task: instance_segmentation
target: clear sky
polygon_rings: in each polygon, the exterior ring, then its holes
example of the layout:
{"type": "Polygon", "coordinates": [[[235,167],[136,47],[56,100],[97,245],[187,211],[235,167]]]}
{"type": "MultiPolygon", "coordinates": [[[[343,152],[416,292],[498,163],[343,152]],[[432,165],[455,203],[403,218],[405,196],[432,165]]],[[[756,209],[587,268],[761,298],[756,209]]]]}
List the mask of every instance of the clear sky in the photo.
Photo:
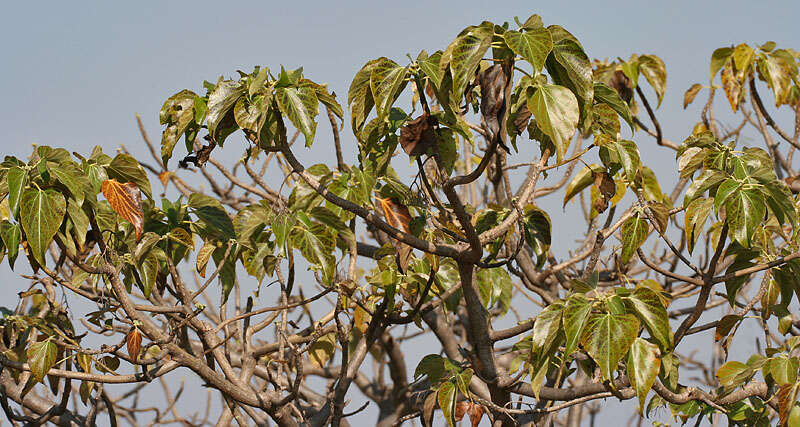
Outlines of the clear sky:
{"type": "MultiPolygon", "coordinates": [[[[401,62],[405,55],[444,48],[463,27],[486,20],[501,23],[538,12],[546,24],[560,24],[578,37],[591,58],[626,58],[632,53],[653,53],[664,59],[668,73],[667,94],[658,114],[667,137],[680,142],[697,120],[701,103],[682,110],[683,93],[693,82],[707,83],[709,54],[717,47],[744,42],[755,44],[774,39],[779,46],[800,49],[799,1],[590,1],[508,1],[496,2],[465,0],[456,2],[403,2],[353,1],[231,2],[183,1],[153,2],[6,2],[0,21],[0,130],[0,155],[28,156],[31,143],[59,146],[86,154],[97,144],[110,154],[122,143],[134,154],[145,154],[133,115],[140,113],[147,130],[155,141],[160,134],[158,111],[165,98],[183,88],[201,91],[201,82],[261,65],[272,68],[305,66],[306,75],[316,81],[327,82],[343,101],[352,76],[368,60],[384,55],[401,62]]],[[[672,157],[649,146],[642,149],[643,161],[658,172],[671,171],[674,177],[675,164],[672,157]]],[[[0,295],[5,300],[20,290],[4,280],[0,295]]],[[[352,141],[350,132],[345,132],[345,141],[352,141]]]]}

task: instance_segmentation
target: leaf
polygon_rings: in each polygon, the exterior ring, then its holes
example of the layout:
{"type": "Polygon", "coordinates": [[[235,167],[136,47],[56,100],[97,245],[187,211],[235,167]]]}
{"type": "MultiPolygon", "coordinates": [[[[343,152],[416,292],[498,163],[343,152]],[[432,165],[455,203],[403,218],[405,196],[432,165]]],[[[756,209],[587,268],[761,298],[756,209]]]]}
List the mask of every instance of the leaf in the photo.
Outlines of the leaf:
{"type": "Polygon", "coordinates": [[[437,394],[439,405],[442,411],[444,417],[450,427],[455,427],[455,421],[456,389],[455,385],[450,382],[445,382],[440,387],[437,394]]]}
{"type": "Polygon", "coordinates": [[[207,265],[210,259],[212,254],[216,248],[214,244],[209,241],[206,241],[197,254],[196,263],[196,269],[199,274],[204,279],[207,265]]]}
{"type": "MultiPolygon", "coordinates": [[[[379,198],[377,199],[387,223],[393,227],[406,233],[410,233],[410,226],[411,216],[407,207],[395,199],[387,198],[379,198]]],[[[407,271],[408,263],[412,255],[412,250],[411,246],[393,238],[392,243],[395,248],[398,264],[404,272],[407,271]]]]}
{"type": "Polygon", "coordinates": [[[317,123],[314,120],[318,113],[318,106],[319,102],[314,90],[306,87],[302,88],[285,87],[276,89],[275,96],[279,108],[284,115],[286,115],[295,127],[303,133],[305,140],[305,145],[311,148],[315,135],[317,123]]]}
{"type": "Polygon", "coordinates": [[[139,188],[147,197],[152,199],[151,187],[149,181],[145,172],[136,159],[126,153],[120,153],[111,162],[106,169],[109,178],[116,179],[120,182],[134,182],[139,188]]]}
{"type": "Polygon", "coordinates": [[[389,59],[384,57],[379,59],[372,68],[369,82],[377,113],[379,119],[383,120],[388,116],[392,105],[399,95],[405,85],[405,78],[407,74],[407,68],[401,66],[389,59]]]}
{"type": "Polygon", "coordinates": [[[658,342],[661,348],[665,353],[671,350],[673,343],[672,331],[669,322],[669,318],[666,309],[659,296],[656,292],[646,287],[636,287],[628,300],[631,302],[635,312],[644,323],[651,336],[658,342]]]}
{"type": "Polygon", "coordinates": [[[647,222],[639,213],[626,220],[623,224],[621,228],[622,239],[621,264],[627,264],[638,248],[643,244],[647,237],[649,229],[649,226],[647,222]]]}
{"type": "Polygon", "coordinates": [[[579,115],[578,102],[572,91],[562,86],[545,84],[538,87],[528,99],[527,106],[536,119],[537,126],[552,140],[556,147],[557,161],[561,161],[565,154],[578,125],[579,115]]]}
{"type": "Polygon", "coordinates": [[[563,321],[566,338],[565,349],[563,355],[570,356],[577,347],[591,312],[592,303],[584,294],[573,294],[567,301],[563,313],[563,321]]]}
{"type": "Polygon", "coordinates": [[[125,341],[129,356],[135,363],[138,360],[141,349],[142,337],[140,332],[136,328],[132,328],[128,333],[125,341]]]}
{"type": "Polygon", "coordinates": [[[157,257],[154,253],[150,253],[140,261],[139,269],[140,277],[142,280],[142,290],[145,297],[149,298],[152,292],[152,290],[156,282],[156,278],[160,269],[160,264],[157,257]]]}
{"type": "Polygon", "coordinates": [[[721,79],[723,88],[734,113],[737,111],[741,98],[742,90],[741,84],[735,75],[732,62],[728,61],[722,69],[721,79]]]}
{"type": "Polygon", "coordinates": [[[219,233],[227,239],[234,239],[236,236],[234,227],[231,219],[219,201],[209,196],[198,193],[194,193],[189,196],[188,205],[202,222],[203,222],[213,231],[219,233]]]}
{"type": "Polygon", "coordinates": [[[567,186],[563,202],[563,206],[565,206],[567,202],[580,192],[594,183],[595,179],[595,175],[604,172],[605,168],[601,165],[597,164],[592,164],[579,171],[567,186]]]}
{"type": "Polygon", "coordinates": [[[709,198],[697,199],[691,202],[686,209],[685,214],[685,221],[684,230],[689,252],[691,254],[697,241],[710,214],[713,206],[713,199],[709,198]]]}
{"type": "Polygon", "coordinates": [[[73,163],[66,163],[50,169],[50,173],[54,175],[59,182],[67,188],[70,194],[79,207],[82,205],[84,200],[84,183],[88,184],[88,180],[82,175],[82,171],[73,163]]]}
{"type": "Polygon", "coordinates": [[[532,65],[534,74],[539,73],[544,66],[547,57],[553,48],[553,41],[549,31],[542,27],[537,27],[524,32],[520,32],[511,30],[504,32],[503,37],[509,47],[516,54],[522,57],[532,65]]]}
{"type": "Polygon", "coordinates": [[[159,114],[160,124],[168,126],[162,131],[161,148],[162,163],[166,169],[168,161],[172,156],[175,145],[180,138],[186,131],[188,127],[195,118],[195,99],[197,96],[194,92],[187,90],[183,90],[168,98],[164,103],[159,114]]]}
{"type": "Polygon", "coordinates": [[[591,105],[594,95],[594,88],[591,62],[576,38],[562,27],[554,25],[548,27],[554,43],[552,51],[546,62],[546,67],[554,83],[572,89],[580,104],[581,118],[591,105]]]}
{"type": "Polygon", "coordinates": [[[244,94],[247,89],[239,82],[228,80],[224,80],[217,83],[213,89],[209,94],[207,106],[206,122],[209,134],[214,141],[221,145],[224,140],[231,132],[228,128],[230,126],[227,122],[229,117],[233,119],[232,111],[238,99],[244,94]]]}
{"type": "Polygon", "coordinates": [[[601,82],[594,82],[594,101],[605,104],[612,108],[614,111],[628,123],[632,131],[634,130],[633,123],[633,119],[628,105],[620,96],[617,91],[601,82]]]}
{"type": "Polygon", "coordinates": [[[617,368],[617,364],[626,353],[638,334],[639,322],[635,315],[628,314],[593,313],[590,317],[580,342],[592,358],[598,365],[605,380],[612,380],[612,374],[617,368]]]}
{"type": "Polygon", "coordinates": [[[726,220],[734,240],[735,239],[745,247],[750,247],[751,238],[764,217],[766,210],[765,201],[763,195],[756,190],[749,189],[734,192],[725,199],[726,220]]]}
{"type": "Polygon", "coordinates": [[[348,103],[351,113],[351,123],[354,134],[358,136],[362,127],[374,104],[370,82],[372,71],[379,60],[371,60],[364,65],[355,75],[348,90],[348,103]]]}
{"type": "Polygon", "coordinates": [[[9,212],[17,219],[19,203],[22,193],[27,183],[27,172],[19,167],[11,167],[7,173],[8,190],[9,212]]]}
{"type": "Polygon", "coordinates": [[[467,32],[456,38],[447,48],[442,55],[440,62],[440,70],[445,70],[448,65],[452,76],[452,87],[453,99],[457,100],[461,98],[468,84],[472,79],[486,50],[490,47],[493,35],[493,27],[486,25],[482,25],[477,27],[473,27],[467,32]]]}
{"type": "Polygon", "coordinates": [[[637,174],[641,167],[640,155],[637,146],[633,141],[627,140],[620,141],[615,141],[611,144],[616,150],[620,163],[629,182],[635,182],[637,174]]]}
{"type": "Polygon", "coordinates": [[[752,369],[745,364],[737,361],[728,361],[718,369],[715,375],[718,379],[721,385],[726,386],[726,388],[733,388],[743,383],[752,373],[752,369]]]}
{"type": "Polygon", "coordinates": [[[325,367],[335,352],[335,336],[333,333],[329,333],[322,336],[311,344],[309,347],[309,359],[312,364],[319,368],[325,367]]]}
{"type": "Polygon", "coordinates": [[[54,189],[43,190],[29,187],[23,191],[20,201],[20,214],[21,224],[26,236],[28,244],[33,255],[40,265],[45,265],[45,252],[51,243],[62,222],[66,212],[66,201],[63,195],[54,189]]]}
{"type": "Polygon", "coordinates": [[[27,361],[35,380],[38,382],[42,382],[42,381],[49,370],[55,365],[57,357],[57,348],[56,344],[49,340],[40,342],[36,342],[30,345],[26,351],[27,361]]]}
{"type": "Polygon", "coordinates": [[[333,280],[333,276],[335,271],[335,260],[332,252],[335,247],[335,242],[333,236],[325,225],[311,223],[304,212],[297,212],[298,215],[301,220],[291,230],[289,237],[292,246],[298,248],[306,259],[314,267],[322,270],[325,281],[329,283],[333,280]]]}
{"type": "Polygon", "coordinates": [[[685,109],[692,103],[697,95],[703,87],[701,84],[697,83],[691,86],[684,94],[683,107],[685,109]]]}
{"type": "Polygon", "coordinates": [[[660,106],[664,96],[666,88],[666,77],[667,79],[666,69],[663,61],[658,57],[654,55],[641,55],[638,60],[640,73],[644,75],[650,85],[656,92],[658,99],[658,106],[660,106]]]}
{"type": "Polygon", "coordinates": [[[549,216],[545,211],[531,205],[525,207],[523,227],[526,243],[531,247],[533,254],[537,256],[536,268],[542,268],[547,258],[549,249],[551,244],[551,221],[549,216]]]}
{"type": "Polygon", "coordinates": [[[561,329],[562,313],[564,307],[562,303],[554,303],[549,305],[538,314],[534,322],[531,339],[534,351],[546,351],[553,343],[558,333],[561,329]]]}
{"type": "Polygon", "coordinates": [[[685,193],[684,202],[684,206],[688,206],[691,202],[711,188],[717,185],[727,178],[723,172],[716,170],[710,170],[706,169],[698,177],[694,179],[685,193]]]}
{"type": "Polygon", "coordinates": [[[405,153],[411,157],[425,154],[430,147],[436,142],[436,134],[433,127],[433,123],[435,123],[435,119],[423,112],[420,116],[406,123],[400,130],[400,135],[399,142],[405,153]]]}
{"type": "Polygon", "coordinates": [[[731,330],[744,318],[740,315],[724,315],[719,321],[715,330],[715,341],[719,341],[728,336],[731,330]]]}
{"type": "Polygon", "coordinates": [[[657,346],[641,338],[636,338],[631,346],[629,354],[627,366],[628,376],[633,387],[638,397],[639,403],[639,412],[642,413],[646,397],[657,377],[661,366],[660,352],[657,346]]]}
{"type": "Polygon", "coordinates": [[[140,190],[134,182],[121,183],[115,179],[111,179],[102,182],[102,192],[104,196],[108,201],[112,209],[124,219],[130,222],[133,226],[138,240],[143,231],[144,219],[144,214],[142,208],[140,190]]]}
{"type": "Polygon", "coordinates": [[[712,54],[710,64],[710,81],[713,81],[716,74],[724,65],[733,53],[733,48],[729,47],[724,47],[715,50],[712,54]]]}
{"type": "Polygon", "coordinates": [[[168,235],[169,239],[182,245],[186,247],[187,249],[192,250],[194,249],[194,239],[193,235],[183,228],[177,227],[170,231],[168,235]]]}
{"type": "Polygon", "coordinates": [[[21,240],[21,232],[19,224],[13,224],[7,220],[3,220],[0,224],[0,238],[2,238],[3,243],[8,253],[9,261],[12,271],[19,252],[19,247],[21,240]]]}
{"type": "Polygon", "coordinates": [[[471,427],[475,427],[479,426],[481,420],[485,412],[485,408],[483,406],[476,403],[471,403],[468,412],[469,418],[470,416],[471,427]]]}

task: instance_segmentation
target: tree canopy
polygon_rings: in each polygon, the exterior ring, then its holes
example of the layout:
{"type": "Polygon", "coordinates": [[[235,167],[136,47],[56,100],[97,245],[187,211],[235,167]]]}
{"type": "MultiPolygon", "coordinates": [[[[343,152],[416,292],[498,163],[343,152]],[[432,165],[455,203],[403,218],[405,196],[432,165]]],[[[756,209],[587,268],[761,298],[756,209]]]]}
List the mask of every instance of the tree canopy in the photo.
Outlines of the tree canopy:
{"type": "Polygon", "coordinates": [[[383,57],[367,61],[354,76],[345,100],[298,70],[259,67],[170,95],[160,108],[161,141],[153,144],[139,121],[149,160],[125,152],[70,153],[67,147],[36,146],[28,160],[7,156],[0,165],[0,253],[30,284],[2,311],[0,345],[0,402],[10,423],[84,425],[151,422],[193,425],[344,425],[370,405],[377,413],[376,425],[483,423],[487,425],[579,426],[605,407],[633,400],[634,416],[687,423],[722,422],[747,426],[800,425],[800,358],[800,224],[797,219],[800,178],[792,160],[800,144],[799,52],[772,42],[721,47],[710,54],[708,81],[686,88],[683,107],[706,98],[695,128],[669,130],[686,138],[678,143],[667,138],[656,115],[667,89],[667,66],[656,54],[642,53],[612,60],[593,60],[571,33],[532,14],[526,21],[469,25],[441,50],[396,60],[383,57]],[[164,379],[177,370],[195,376],[223,406],[217,415],[201,405],[180,403],[182,390],[164,379]],[[677,170],[678,180],[656,176],[639,151],[647,143],[677,170]],[[584,220],[573,227],[583,240],[571,243],[550,221],[568,209],[584,220]],[[140,409],[137,397],[154,388],[165,396],[163,407],[140,409]],[[332,160],[307,166],[301,160],[312,147],[332,160]],[[721,104],[737,121],[722,124],[713,111],[721,104]],[[242,155],[231,165],[215,158],[223,150],[242,155]],[[728,354],[734,340],[746,342],[747,354],[728,354]],[[416,360],[406,352],[422,342],[428,354],[416,360]],[[331,134],[322,136],[320,121],[329,122],[331,134]],[[348,142],[358,156],[346,159],[348,142]],[[772,117],[794,117],[784,125],[772,117]]]}

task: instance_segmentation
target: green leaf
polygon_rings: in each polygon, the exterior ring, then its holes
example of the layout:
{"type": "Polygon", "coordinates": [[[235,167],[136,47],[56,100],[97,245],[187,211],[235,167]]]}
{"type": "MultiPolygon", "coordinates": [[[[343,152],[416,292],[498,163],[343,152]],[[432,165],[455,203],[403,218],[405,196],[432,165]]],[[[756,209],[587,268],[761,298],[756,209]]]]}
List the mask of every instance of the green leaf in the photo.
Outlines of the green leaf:
{"type": "Polygon", "coordinates": [[[244,94],[247,89],[239,82],[228,80],[223,80],[216,85],[209,95],[207,106],[206,123],[208,128],[208,132],[212,139],[221,145],[225,139],[232,131],[227,128],[231,125],[227,123],[226,118],[233,119],[232,111],[238,99],[244,94]]]}
{"type": "Polygon", "coordinates": [[[632,345],[629,353],[627,367],[628,377],[638,397],[639,403],[639,412],[642,413],[646,397],[657,377],[661,366],[660,352],[657,346],[641,338],[636,338],[632,345]]]}
{"type": "Polygon", "coordinates": [[[335,272],[335,259],[332,253],[335,247],[335,243],[333,238],[326,227],[320,224],[311,223],[303,212],[297,212],[298,216],[306,221],[299,221],[290,231],[289,239],[293,247],[298,248],[306,259],[313,267],[322,271],[324,280],[329,284],[332,279],[335,272]]]}
{"type": "Polygon", "coordinates": [[[710,64],[710,80],[713,81],[715,76],[724,65],[734,52],[733,48],[729,47],[724,47],[715,50],[712,54],[710,64]]]}
{"type": "Polygon", "coordinates": [[[598,365],[605,380],[612,380],[612,374],[617,368],[618,363],[627,352],[638,334],[639,322],[635,315],[627,314],[593,313],[590,317],[580,342],[592,358],[598,365]]]}
{"type": "Polygon", "coordinates": [[[591,105],[594,95],[594,88],[591,62],[576,38],[562,27],[551,24],[548,28],[554,41],[553,49],[546,62],[546,67],[555,84],[567,87],[573,91],[580,104],[581,117],[585,117],[586,113],[591,105]]]}
{"type": "Polygon", "coordinates": [[[635,182],[637,174],[641,167],[640,155],[637,146],[633,141],[627,140],[620,141],[615,141],[611,144],[616,150],[620,163],[629,182],[635,182]]]}
{"type": "Polygon", "coordinates": [[[74,164],[70,163],[66,163],[50,169],[50,171],[60,183],[66,187],[72,197],[77,203],[78,206],[82,205],[84,200],[84,186],[81,178],[88,182],[74,164]],[[71,164],[74,167],[70,167],[71,164]]]}
{"type": "Polygon", "coordinates": [[[713,199],[709,198],[703,198],[701,199],[696,199],[689,204],[685,212],[685,221],[684,230],[689,252],[691,254],[697,241],[710,214],[713,206],[713,199]]]}
{"type": "Polygon", "coordinates": [[[539,73],[544,66],[546,58],[553,49],[553,41],[549,31],[541,26],[524,32],[520,32],[511,30],[504,32],[503,37],[511,50],[516,54],[522,57],[532,65],[534,74],[539,73]]]}
{"type": "Polygon", "coordinates": [[[579,341],[584,331],[585,326],[591,313],[592,303],[584,294],[573,294],[567,301],[563,313],[563,321],[566,338],[564,356],[570,356],[577,347],[579,341]]]}
{"type": "Polygon", "coordinates": [[[30,345],[27,350],[26,353],[28,364],[34,377],[37,382],[41,382],[44,378],[49,370],[55,365],[57,357],[57,348],[56,344],[49,340],[40,342],[36,342],[30,345]]]}
{"type": "Polygon", "coordinates": [[[561,329],[562,311],[564,307],[563,303],[557,302],[548,306],[538,314],[534,323],[532,337],[533,349],[546,351],[553,343],[558,333],[561,329]]]}
{"type": "Polygon", "coordinates": [[[753,374],[752,369],[747,365],[741,362],[735,361],[728,361],[720,367],[716,373],[716,376],[721,384],[727,388],[732,388],[744,383],[747,378],[753,374]]]}
{"type": "Polygon", "coordinates": [[[698,177],[693,180],[686,192],[684,199],[684,206],[688,206],[691,202],[711,188],[717,185],[727,178],[723,172],[716,170],[704,170],[698,177]]]}
{"type": "Polygon", "coordinates": [[[364,65],[355,75],[348,90],[348,103],[351,113],[351,123],[354,134],[358,137],[361,129],[374,104],[370,82],[372,72],[379,60],[371,60],[364,65]]]}
{"type": "Polygon", "coordinates": [[[656,292],[646,287],[637,287],[627,299],[631,302],[635,312],[644,323],[651,336],[658,342],[661,348],[665,353],[671,350],[673,341],[672,332],[669,322],[669,318],[666,309],[659,296],[656,292]]]}
{"type": "Polygon", "coordinates": [[[51,243],[62,222],[66,212],[66,201],[63,195],[54,189],[41,190],[37,188],[26,188],[22,193],[20,209],[21,223],[33,256],[41,265],[45,266],[45,252],[51,243]]]}
{"type": "Polygon", "coordinates": [[[9,192],[8,196],[10,213],[17,219],[19,203],[23,191],[27,183],[27,172],[19,167],[13,167],[7,171],[7,179],[9,188],[9,192]]]}
{"type": "Polygon", "coordinates": [[[549,215],[543,210],[531,205],[525,208],[523,224],[526,242],[532,249],[537,258],[537,268],[542,268],[547,258],[549,249],[551,244],[551,221],[549,215]]]}
{"type": "Polygon", "coordinates": [[[116,178],[120,183],[132,182],[136,184],[139,188],[148,198],[152,199],[152,194],[150,184],[146,173],[137,160],[128,154],[122,153],[114,157],[106,169],[109,178],[116,178]]]}
{"type": "Polygon", "coordinates": [[[556,147],[557,161],[562,161],[577,128],[579,117],[578,101],[572,91],[562,86],[545,84],[538,87],[528,99],[527,106],[536,119],[537,126],[552,140],[556,147]]]}
{"type": "Polygon", "coordinates": [[[667,79],[666,69],[663,61],[658,57],[654,55],[641,55],[639,58],[639,72],[644,75],[650,85],[656,92],[658,99],[657,107],[659,107],[663,99],[666,88],[666,77],[667,79]]]}
{"type": "Polygon", "coordinates": [[[494,32],[492,25],[480,25],[482,26],[473,27],[466,32],[455,39],[442,54],[440,65],[440,70],[445,70],[448,65],[450,69],[452,77],[453,99],[457,100],[462,97],[467,85],[474,77],[476,71],[484,54],[490,46],[494,32]]]}
{"type": "Polygon", "coordinates": [[[372,69],[370,77],[370,87],[375,104],[378,118],[382,120],[388,117],[392,105],[403,89],[405,85],[405,78],[407,74],[407,68],[401,66],[389,59],[384,57],[379,59],[372,69]]]}
{"type": "Polygon", "coordinates": [[[344,239],[352,239],[353,234],[349,227],[342,221],[338,215],[326,207],[322,206],[316,206],[309,212],[310,216],[321,223],[331,228],[341,235],[344,239]]]}
{"type": "Polygon", "coordinates": [[[283,114],[287,116],[294,126],[304,134],[306,147],[311,147],[315,136],[316,128],[317,124],[314,120],[318,113],[318,107],[319,101],[313,89],[309,88],[297,88],[288,87],[276,89],[275,94],[278,106],[283,114]]]}
{"type": "Polygon", "coordinates": [[[565,206],[567,202],[586,188],[593,184],[595,180],[595,174],[604,173],[605,169],[602,165],[596,164],[592,164],[579,171],[567,186],[563,202],[563,206],[565,206]]]}
{"type": "Polygon", "coordinates": [[[733,192],[730,196],[725,199],[726,220],[731,231],[733,238],[746,247],[750,247],[750,242],[756,229],[761,223],[766,211],[765,201],[763,196],[759,191],[751,189],[747,189],[733,192]]]}
{"type": "Polygon", "coordinates": [[[456,386],[450,382],[444,382],[439,388],[437,398],[444,417],[450,427],[455,427],[456,422],[454,416],[455,416],[456,396],[456,386]]]}
{"type": "Polygon", "coordinates": [[[241,244],[248,245],[249,240],[266,226],[271,216],[271,211],[266,207],[260,204],[253,204],[238,211],[233,220],[234,227],[237,238],[241,244]]]}
{"type": "Polygon", "coordinates": [[[219,201],[209,196],[198,193],[194,193],[189,196],[188,207],[192,208],[197,217],[209,227],[211,232],[221,233],[227,239],[232,239],[236,237],[234,226],[229,216],[219,201]]]}
{"type": "Polygon", "coordinates": [[[621,227],[622,241],[621,262],[623,265],[628,263],[638,248],[643,244],[647,237],[649,229],[649,226],[647,222],[639,213],[626,220],[621,227]]]}
{"type": "Polygon", "coordinates": [[[613,89],[601,82],[594,82],[594,101],[605,104],[612,108],[615,112],[627,122],[631,128],[632,133],[634,128],[632,115],[628,106],[620,97],[617,91],[613,89]]]}
{"type": "Polygon", "coordinates": [[[14,224],[4,219],[0,224],[0,236],[6,249],[8,252],[9,264],[13,270],[19,251],[19,247],[21,240],[21,232],[19,224],[14,224]]]}
{"type": "Polygon", "coordinates": [[[160,269],[160,265],[155,254],[149,253],[141,262],[139,268],[139,272],[143,287],[142,290],[145,297],[148,299],[156,282],[156,276],[160,269]]]}

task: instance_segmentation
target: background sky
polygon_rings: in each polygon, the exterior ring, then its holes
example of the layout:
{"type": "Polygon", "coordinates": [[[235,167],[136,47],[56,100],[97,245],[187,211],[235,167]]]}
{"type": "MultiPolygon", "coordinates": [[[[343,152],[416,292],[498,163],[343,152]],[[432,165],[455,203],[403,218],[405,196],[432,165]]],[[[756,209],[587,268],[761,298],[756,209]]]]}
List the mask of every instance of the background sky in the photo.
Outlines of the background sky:
{"type": "MultiPolygon", "coordinates": [[[[658,113],[666,138],[681,142],[699,117],[701,102],[682,110],[683,93],[693,82],[707,83],[709,54],[717,47],[745,42],[755,45],[772,39],[781,47],[800,48],[800,32],[797,28],[800,1],[708,1],[616,2],[530,1],[467,1],[451,2],[379,2],[375,1],[211,2],[15,2],[4,5],[0,25],[0,130],[0,155],[29,156],[32,143],[58,146],[87,155],[96,144],[111,154],[122,143],[136,156],[146,153],[133,117],[139,113],[150,136],[157,141],[161,131],[157,114],[165,98],[183,88],[200,91],[202,80],[215,81],[219,75],[232,76],[238,68],[249,72],[254,65],[294,68],[303,65],[308,78],[327,83],[343,102],[352,76],[366,61],[383,55],[405,64],[405,54],[415,56],[422,48],[431,51],[444,48],[463,27],[489,20],[499,23],[538,12],[546,25],[557,23],[576,35],[591,58],[626,58],[632,53],[652,53],[664,59],[668,73],[667,94],[658,113]]],[[[672,154],[658,148],[645,136],[637,136],[644,162],[658,172],[674,178],[676,166],[672,154]]],[[[25,282],[9,270],[5,261],[0,272],[4,278],[0,287],[1,305],[11,305],[25,282]]],[[[331,159],[329,151],[315,151],[312,157],[319,161],[331,159]]],[[[234,159],[242,152],[228,149],[223,158],[234,159]]],[[[344,131],[345,146],[353,146],[351,132],[344,131]]],[[[374,414],[362,421],[368,425],[374,414]]],[[[318,132],[321,141],[327,133],[318,132]]]]}

